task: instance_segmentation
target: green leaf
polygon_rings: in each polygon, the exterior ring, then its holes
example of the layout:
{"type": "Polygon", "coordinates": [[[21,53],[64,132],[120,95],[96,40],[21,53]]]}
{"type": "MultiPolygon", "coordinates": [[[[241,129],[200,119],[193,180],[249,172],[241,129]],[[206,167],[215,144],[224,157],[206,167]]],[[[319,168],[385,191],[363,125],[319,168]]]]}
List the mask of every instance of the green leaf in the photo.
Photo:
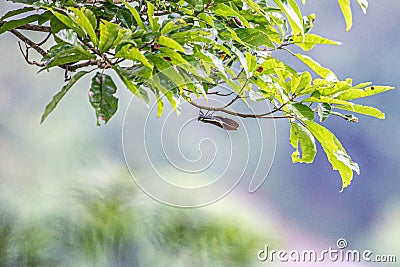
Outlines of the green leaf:
{"type": "Polygon", "coordinates": [[[113,45],[115,40],[117,39],[119,31],[119,26],[116,24],[103,20],[100,23],[100,39],[99,48],[101,53],[103,53],[109,50],[113,45]]]}
{"type": "Polygon", "coordinates": [[[84,30],[91,40],[97,47],[98,43],[98,40],[96,35],[94,26],[92,25],[92,21],[86,14],[86,13],[90,16],[94,16],[92,12],[84,7],[81,9],[71,7],[70,9],[73,13],[68,14],[70,18],[74,20],[79,27],[84,30]]]}
{"type": "Polygon", "coordinates": [[[141,29],[146,30],[146,28],[138,11],[128,3],[125,1],[123,1],[124,5],[128,8],[131,13],[139,26],[141,29]]]}
{"type": "Polygon", "coordinates": [[[353,103],[342,100],[337,99],[323,96],[315,97],[312,96],[308,98],[301,100],[304,102],[315,103],[319,103],[336,104],[349,106],[354,104],[353,103]]]}
{"type": "Polygon", "coordinates": [[[86,74],[89,72],[85,71],[81,71],[72,76],[71,78],[66,85],[62,87],[61,91],[57,93],[47,105],[43,114],[41,118],[41,123],[40,121],[41,125],[55,108],[56,108],[58,104],[61,100],[67,93],[78,80],[86,74]]]}
{"type": "Polygon", "coordinates": [[[318,62],[314,61],[313,59],[308,56],[299,54],[296,54],[295,56],[308,66],[308,67],[321,77],[328,80],[333,81],[337,80],[337,78],[335,74],[330,70],[326,68],[321,66],[318,62]]]}
{"type": "Polygon", "coordinates": [[[113,95],[117,92],[117,88],[111,77],[108,75],[100,73],[96,73],[96,75],[92,78],[92,82],[89,94],[89,100],[96,113],[97,125],[100,126],[102,120],[106,124],[112,116],[116,113],[118,106],[118,99],[113,95]]]}
{"type": "Polygon", "coordinates": [[[139,85],[139,89],[134,82],[126,76],[124,75],[124,71],[118,66],[117,66],[113,68],[130,91],[140,99],[147,105],[149,104],[149,97],[147,91],[145,90],[140,86],[139,85]]]}
{"type": "Polygon", "coordinates": [[[358,84],[355,86],[353,86],[353,89],[361,89],[372,84],[372,82],[366,82],[358,84]]]}
{"type": "Polygon", "coordinates": [[[338,2],[340,6],[342,12],[346,22],[346,31],[348,31],[351,29],[352,25],[352,13],[351,9],[350,0],[338,0],[338,2]]]}
{"type": "Polygon", "coordinates": [[[157,118],[161,117],[162,114],[164,109],[164,104],[162,100],[162,99],[157,91],[156,90],[157,106],[157,118]]]}
{"type": "Polygon", "coordinates": [[[79,27],[77,23],[68,16],[65,15],[59,12],[52,10],[51,10],[56,18],[70,29],[71,29],[75,32],[80,36],[83,37],[85,36],[85,32],[79,27]]]}
{"type": "Polygon", "coordinates": [[[166,34],[172,31],[181,27],[183,27],[183,25],[177,25],[176,26],[175,21],[170,21],[164,25],[161,29],[161,34],[166,34]]]}
{"type": "Polygon", "coordinates": [[[257,66],[257,57],[248,52],[246,52],[246,57],[247,67],[249,71],[249,72],[253,72],[257,66]]]}
{"type": "Polygon", "coordinates": [[[259,46],[273,47],[273,44],[267,34],[262,31],[258,29],[248,28],[239,28],[234,30],[236,33],[238,38],[249,47],[253,49],[258,49],[259,46]]]}
{"type": "Polygon", "coordinates": [[[0,22],[2,22],[6,19],[17,15],[32,11],[33,10],[35,9],[32,7],[24,7],[24,8],[13,10],[8,12],[0,18],[0,22]]]}
{"type": "Polygon", "coordinates": [[[160,72],[164,75],[179,88],[183,87],[185,84],[185,80],[175,68],[168,62],[162,58],[155,56],[149,56],[149,60],[158,68],[160,72]]]}
{"type": "Polygon", "coordinates": [[[336,41],[330,40],[326,38],[313,34],[308,34],[304,36],[306,37],[305,38],[303,42],[303,38],[302,40],[301,36],[295,36],[293,37],[293,41],[297,46],[301,47],[304,51],[308,51],[312,49],[315,45],[319,44],[334,45],[341,45],[341,43],[336,41]]]}
{"type": "Polygon", "coordinates": [[[300,34],[304,39],[304,31],[302,15],[301,16],[300,10],[294,0],[274,0],[274,1],[282,10],[286,15],[293,31],[295,36],[296,35],[300,34]]]}
{"type": "Polygon", "coordinates": [[[60,43],[50,48],[50,49],[46,56],[42,60],[46,62],[46,66],[42,69],[40,71],[51,68],[51,67],[74,63],[83,60],[95,59],[95,55],[90,54],[90,52],[83,49],[67,43],[60,43]]]}
{"type": "Polygon", "coordinates": [[[126,44],[128,45],[125,45],[120,49],[118,51],[115,56],[115,57],[119,58],[123,58],[131,60],[140,62],[145,66],[150,67],[148,68],[153,69],[153,66],[147,59],[140,51],[139,49],[135,47],[130,44],[126,44]]]}
{"type": "Polygon", "coordinates": [[[215,28],[214,22],[214,18],[210,15],[207,15],[207,14],[203,12],[204,13],[200,13],[198,16],[199,19],[204,21],[210,26],[213,28],[215,28]]]}
{"type": "Polygon", "coordinates": [[[293,111],[298,118],[302,120],[313,120],[315,115],[314,114],[313,110],[309,107],[308,106],[301,103],[296,103],[288,105],[289,110],[293,111]]]}
{"type": "Polygon", "coordinates": [[[291,90],[293,94],[300,95],[303,90],[310,86],[312,79],[311,75],[308,71],[304,72],[300,75],[300,80],[298,84],[295,88],[293,86],[291,90]]]}
{"type": "Polygon", "coordinates": [[[388,91],[394,89],[394,87],[386,86],[371,86],[369,87],[368,87],[364,90],[360,89],[356,89],[352,88],[341,92],[335,95],[335,98],[342,100],[350,100],[367,97],[370,96],[388,91]]]}
{"type": "Polygon", "coordinates": [[[352,160],[347,154],[344,148],[338,139],[334,135],[334,134],[324,127],[315,122],[311,121],[304,121],[307,128],[312,134],[321,144],[332,166],[333,170],[337,170],[339,172],[342,179],[342,190],[348,186],[349,186],[353,178],[353,170],[359,174],[360,170],[358,164],[352,161],[352,160]]]}
{"type": "Polygon", "coordinates": [[[222,16],[226,18],[231,17],[237,17],[245,27],[250,28],[250,24],[249,23],[244,17],[234,10],[229,6],[225,4],[221,3],[217,4],[214,10],[216,15],[218,15],[222,16]]]}
{"type": "Polygon", "coordinates": [[[345,110],[353,112],[358,113],[369,116],[375,117],[381,119],[385,119],[385,114],[378,109],[377,109],[373,107],[360,105],[358,104],[355,104],[351,105],[342,105],[334,106],[334,108],[338,109],[345,110]]]}
{"type": "Polygon", "coordinates": [[[155,7],[151,2],[147,2],[147,11],[148,19],[150,23],[151,27],[153,31],[158,31],[159,27],[158,22],[157,24],[157,19],[153,17],[155,12],[155,7]]]}
{"type": "Polygon", "coordinates": [[[292,162],[295,163],[300,162],[309,163],[313,163],[316,153],[316,146],[314,137],[303,125],[296,123],[291,122],[290,135],[290,144],[296,149],[292,154],[292,162]],[[299,150],[301,147],[301,156],[299,150]]]}
{"type": "Polygon", "coordinates": [[[179,43],[172,39],[168,37],[164,36],[160,36],[156,41],[156,43],[162,45],[176,50],[183,53],[185,52],[184,49],[179,43]]]}
{"type": "Polygon", "coordinates": [[[37,15],[32,15],[21,19],[6,21],[4,21],[2,25],[0,27],[0,34],[1,34],[7,31],[20,27],[33,22],[37,21],[39,18],[39,16],[37,15]]]}
{"type": "Polygon", "coordinates": [[[320,118],[320,122],[322,122],[326,120],[329,116],[331,113],[331,109],[332,111],[331,105],[330,105],[326,103],[318,103],[318,109],[317,107],[318,114],[320,118]]]}
{"type": "Polygon", "coordinates": [[[161,117],[162,110],[160,114],[160,108],[164,107],[160,107],[160,103],[159,100],[161,101],[163,100],[158,97],[160,91],[162,95],[166,97],[170,103],[173,109],[178,113],[179,113],[178,104],[178,100],[175,96],[173,92],[173,89],[168,82],[170,82],[170,80],[163,80],[163,75],[161,74],[157,74],[159,75],[154,75],[152,79],[150,80],[149,81],[149,86],[151,86],[155,92],[158,100],[157,99],[158,107],[158,113],[161,117]],[[163,85],[167,85],[169,87],[167,87],[163,85]]]}
{"type": "Polygon", "coordinates": [[[246,78],[249,79],[251,76],[248,67],[247,61],[245,55],[238,49],[234,46],[231,46],[231,49],[232,51],[238,58],[242,68],[243,68],[246,74],[246,78]]]}

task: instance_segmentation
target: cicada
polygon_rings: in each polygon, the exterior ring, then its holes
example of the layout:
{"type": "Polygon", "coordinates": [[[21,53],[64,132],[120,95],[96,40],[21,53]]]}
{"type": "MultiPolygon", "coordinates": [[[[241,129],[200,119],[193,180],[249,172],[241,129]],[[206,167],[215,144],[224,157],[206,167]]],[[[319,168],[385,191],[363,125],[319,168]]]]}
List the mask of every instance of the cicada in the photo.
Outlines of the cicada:
{"type": "Polygon", "coordinates": [[[208,114],[208,112],[205,114],[200,110],[198,118],[198,121],[200,121],[204,123],[207,123],[212,124],[218,127],[222,128],[226,130],[237,130],[237,129],[239,126],[239,124],[235,121],[231,119],[221,116],[213,116],[212,114],[208,114]]]}

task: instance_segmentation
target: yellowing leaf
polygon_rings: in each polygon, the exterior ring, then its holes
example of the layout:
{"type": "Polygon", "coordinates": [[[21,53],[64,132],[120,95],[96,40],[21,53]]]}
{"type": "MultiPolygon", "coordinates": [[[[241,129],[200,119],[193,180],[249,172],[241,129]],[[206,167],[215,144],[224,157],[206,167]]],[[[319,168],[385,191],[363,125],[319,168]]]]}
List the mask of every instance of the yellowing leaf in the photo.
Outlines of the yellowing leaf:
{"type": "Polygon", "coordinates": [[[345,110],[353,112],[358,113],[369,116],[375,117],[381,119],[385,119],[385,114],[378,109],[377,109],[373,107],[360,105],[358,104],[354,104],[349,106],[344,105],[334,106],[334,108],[345,110]]]}
{"type": "Polygon", "coordinates": [[[315,45],[319,44],[334,45],[340,45],[341,43],[336,41],[330,40],[326,38],[313,34],[306,34],[305,37],[304,42],[300,36],[294,36],[293,41],[297,46],[301,47],[304,51],[308,51],[312,49],[315,45]]]}
{"type": "Polygon", "coordinates": [[[158,40],[155,42],[158,44],[171,48],[183,53],[185,52],[184,49],[179,43],[172,39],[168,37],[164,36],[160,36],[158,40]]]}
{"type": "Polygon", "coordinates": [[[291,126],[290,131],[290,143],[296,150],[292,153],[292,162],[296,163],[297,162],[312,163],[315,157],[316,153],[316,148],[314,136],[303,126],[297,123],[290,123],[291,126]],[[301,156],[300,153],[300,147],[301,149],[301,156]]]}
{"type": "Polygon", "coordinates": [[[335,136],[334,134],[324,127],[315,122],[311,121],[304,121],[307,128],[312,134],[321,144],[331,164],[333,169],[339,171],[340,175],[342,179],[342,190],[348,186],[349,186],[353,178],[353,170],[359,173],[359,168],[357,163],[353,162],[351,158],[347,154],[344,148],[340,142],[335,136]]]}
{"type": "Polygon", "coordinates": [[[338,0],[338,2],[340,6],[342,12],[346,22],[346,31],[348,31],[351,29],[352,25],[352,13],[351,9],[350,0],[338,0]]]}
{"type": "Polygon", "coordinates": [[[116,54],[115,56],[119,58],[123,58],[127,59],[141,62],[143,65],[153,69],[153,66],[140,51],[138,48],[134,47],[130,44],[123,46],[116,54]]]}

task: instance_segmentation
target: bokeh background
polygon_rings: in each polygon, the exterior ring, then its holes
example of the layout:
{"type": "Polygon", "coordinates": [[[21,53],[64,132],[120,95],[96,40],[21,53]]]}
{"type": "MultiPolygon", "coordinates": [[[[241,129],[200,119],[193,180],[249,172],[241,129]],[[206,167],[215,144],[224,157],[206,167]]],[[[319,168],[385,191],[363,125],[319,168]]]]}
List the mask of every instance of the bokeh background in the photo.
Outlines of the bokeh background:
{"type": "MultiPolygon", "coordinates": [[[[320,147],[317,158],[312,165],[292,164],[290,158],[292,150],[288,142],[288,124],[282,121],[276,121],[277,148],[274,161],[268,178],[259,191],[253,194],[247,193],[247,184],[239,185],[231,194],[214,204],[198,209],[177,209],[158,203],[139,190],[130,176],[122,153],[121,136],[123,117],[131,95],[119,84],[120,109],[107,126],[96,127],[94,113],[87,100],[89,79],[82,79],[68,94],[56,110],[43,125],[38,124],[45,105],[63,85],[63,72],[56,70],[37,74],[35,68],[26,64],[18,49],[17,40],[7,32],[0,37],[0,264],[4,266],[263,266],[299,266],[293,263],[259,263],[256,253],[266,245],[276,249],[325,249],[336,246],[336,239],[346,238],[350,249],[369,249],[378,254],[393,254],[400,260],[400,212],[399,147],[399,108],[397,90],[367,99],[369,104],[381,108],[386,114],[386,121],[360,116],[357,124],[347,123],[335,118],[329,118],[325,125],[335,133],[361,168],[360,176],[356,175],[350,187],[340,194],[341,181],[337,172],[333,172],[320,147]]],[[[364,16],[354,0],[354,25],[350,32],[345,33],[345,24],[336,1],[323,1],[309,0],[302,13],[316,13],[313,32],[343,42],[340,47],[318,46],[309,55],[335,72],[342,79],[350,77],[357,83],[366,81],[399,87],[400,52],[397,44],[400,37],[399,19],[400,2],[396,0],[370,1],[368,12],[364,16]]],[[[324,263],[319,266],[382,266],[385,264],[345,263],[324,263]]],[[[0,15],[11,9],[13,5],[0,1],[0,15]]],[[[305,67],[286,55],[279,55],[297,65],[300,69],[305,67]]],[[[141,172],[145,175],[146,167],[142,166],[141,172]]],[[[398,262],[386,266],[400,266],[398,262]]],[[[275,142],[266,138],[263,142],[275,142]]],[[[143,131],[138,127],[138,135],[143,131]]]]}

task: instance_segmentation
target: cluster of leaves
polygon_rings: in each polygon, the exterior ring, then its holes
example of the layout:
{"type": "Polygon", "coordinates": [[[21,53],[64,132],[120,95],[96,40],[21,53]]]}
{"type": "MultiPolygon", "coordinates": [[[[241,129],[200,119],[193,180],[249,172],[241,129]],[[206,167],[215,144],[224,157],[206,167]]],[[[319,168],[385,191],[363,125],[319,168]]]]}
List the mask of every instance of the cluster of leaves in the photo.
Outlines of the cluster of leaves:
{"type": "MultiPolygon", "coordinates": [[[[359,120],[351,113],[357,113],[384,119],[384,114],[376,108],[355,104],[352,100],[377,94],[393,89],[387,86],[373,86],[369,83],[354,85],[351,79],[339,80],[334,72],[322,66],[308,56],[290,51],[288,46],[296,46],[307,52],[318,44],[337,45],[341,43],[310,33],[316,15],[303,16],[297,3],[293,0],[274,0],[274,6],[263,0],[189,0],[161,1],[157,0],[141,1],[81,1],[11,0],[28,6],[7,13],[0,20],[0,33],[10,31],[42,55],[42,63],[33,62],[44,70],[60,67],[66,70],[67,83],[46,107],[41,122],[52,112],[62,98],[80,78],[95,70],[99,71],[93,76],[88,98],[95,111],[98,125],[103,121],[107,123],[117,110],[119,101],[115,95],[117,88],[112,78],[106,71],[113,71],[133,94],[148,104],[150,92],[156,96],[158,105],[158,117],[162,114],[165,100],[169,102],[175,110],[179,111],[179,100],[183,99],[198,108],[223,112],[237,116],[259,118],[287,118],[290,123],[290,142],[295,149],[292,155],[293,162],[313,163],[316,152],[315,138],[320,142],[334,170],[338,170],[342,178],[342,189],[349,185],[353,177],[353,171],[359,173],[359,167],[350,157],[334,134],[314,120],[317,113],[321,123],[331,115],[338,116],[349,122],[355,122],[359,120]],[[273,105],[273,110],[262,114],[240,114],[227,109],[238,99],[248,104],[252,101],[263,101],[273,105]],[[48,32],[56,43],[47,51],[42,50],[39,45],[28,41],[19,33],[18,29],[48,32]],[[276,50],[287,51],[308,66],[310,71],[299,72],[273,56],[276,50]],[[223,97],[233,97],[229,103],[222,107],[199,106],[194,100],[201,97],[207,98],[211,94],[223,97]],[[229,94],[221,94],[214,88],[224,83],[233,91],[229,94]],[[29,14],[23,18],[13,19],[16,15],[29,14]],[[273,116],[275,112],[281,112],[282,116],[273,116]],[[240,66],[240,71],[235,70],[235,66],[240,66]],[[67,75],[72,72],[76,72],[72,77],[67,75]]],[[[348,31],[352,25],[350,0],[338,0],[346,22],[348,31]]],[[[367,0],[356,0],[365,13],[368,4],[367,0]]]]}

